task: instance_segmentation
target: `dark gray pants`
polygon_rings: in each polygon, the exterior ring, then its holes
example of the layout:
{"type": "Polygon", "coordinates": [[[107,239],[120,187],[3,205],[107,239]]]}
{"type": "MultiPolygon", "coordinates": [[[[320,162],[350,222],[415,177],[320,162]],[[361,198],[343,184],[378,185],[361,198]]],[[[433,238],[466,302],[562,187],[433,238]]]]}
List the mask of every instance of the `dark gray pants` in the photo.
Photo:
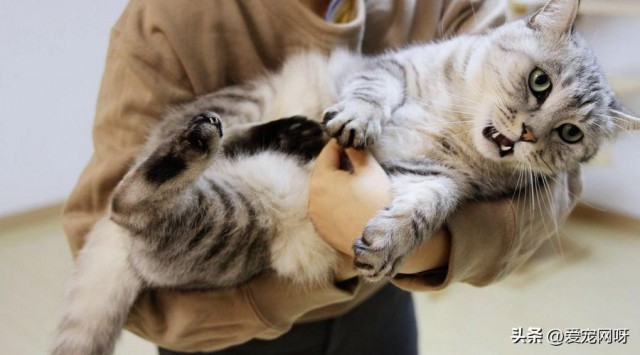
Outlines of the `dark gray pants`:
{"type": "MultiPolygon", "coordinates": [[[[220,351],[200,354],[215,355],[358,355],[417,355],[417,330],[414,309],[411,295],[391,285],[387,285],[373,296],[350,312],[340,317],[318,322],[296,325],[287,333],[276,339],[268,341],[255,339],[243,344],[220,351]]],[[[159,349],[159,355],[178,355],[187,354],[163,349],[159,349]]]]}

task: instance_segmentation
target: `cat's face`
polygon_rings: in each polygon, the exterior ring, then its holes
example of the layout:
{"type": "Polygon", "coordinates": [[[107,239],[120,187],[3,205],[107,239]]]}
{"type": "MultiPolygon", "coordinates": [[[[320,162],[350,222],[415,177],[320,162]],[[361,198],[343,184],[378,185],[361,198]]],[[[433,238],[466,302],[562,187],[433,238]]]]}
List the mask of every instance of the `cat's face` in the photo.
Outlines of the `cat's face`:
{"type": "Polygon", "coordinates": [[[474,90],[482,92],[479,114],[474,119],[474,144],[481,154],[492,160],[548,174],[573,169],[578,164],[592,159],[603,141],[614,136],[622,129],[638,129],[638,119],[624,113],[608,85],[593,55],[583,39],[572,29],[580,0],[552,0],[539,12],[528,19],[505,25],[491,34],[491,47],[485,58],[483,71],[477,78],[474,90]]]}

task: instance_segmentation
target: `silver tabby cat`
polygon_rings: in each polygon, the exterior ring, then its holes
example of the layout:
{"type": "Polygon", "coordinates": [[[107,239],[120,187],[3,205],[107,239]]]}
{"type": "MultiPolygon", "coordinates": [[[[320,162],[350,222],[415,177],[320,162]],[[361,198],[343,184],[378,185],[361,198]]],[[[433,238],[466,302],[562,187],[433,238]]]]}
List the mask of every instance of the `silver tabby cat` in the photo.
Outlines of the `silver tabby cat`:
{"type": "Polygon", "coordinates": [[[466,35],[436,44],[417,45],[369,58],[339,50],[328,56],[316,53],[298,54],[286,62],[280,72],[237,87],[231,87],[202,97],[169,113],[152,135],[138,159],[114,191],[110,212],[92,230],[80,255],[56,338],[54,355],[109,355],[136,296],[145,288],[211,289],[235,286],[263,272],[272,272],[301,284],[328,282],[337,255],[316,233],[306,214],[308,184],[313,160],[326,141],[325,132],[344,146],[371,150],[391,177],[393,202],[370,220],[354,247],[356,267],[365,278],[374,279],[394,275],[403,258],[444,223],[463,201],[503,198],[523,186],[525,173],[529,182],[573,170],[594,156],[603,141],[623,130],[639,129],[639,120],[627,113],[614,97],[585,41],[573,30],[579,0],[553,0],[529,19],[514,22],[482,35],[466,35]],[[299,117],[274,120],[295,115],[324,118],[323,124],[299,117]]]}

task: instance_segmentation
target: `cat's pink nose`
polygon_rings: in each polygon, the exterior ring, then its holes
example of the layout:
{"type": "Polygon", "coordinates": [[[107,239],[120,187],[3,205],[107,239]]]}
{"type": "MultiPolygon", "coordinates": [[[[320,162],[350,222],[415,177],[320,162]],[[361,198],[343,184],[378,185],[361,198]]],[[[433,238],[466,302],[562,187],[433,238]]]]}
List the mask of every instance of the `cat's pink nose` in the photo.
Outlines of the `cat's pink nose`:
{"type": "Polygon", "coordinates": [[[528,142],[532,143],[536,143],[537,139],[533,133],[532,129],[528,126],[524,124],[523,123],[523,128],[522,133],[520,139],[520,141],[528,142]]]}

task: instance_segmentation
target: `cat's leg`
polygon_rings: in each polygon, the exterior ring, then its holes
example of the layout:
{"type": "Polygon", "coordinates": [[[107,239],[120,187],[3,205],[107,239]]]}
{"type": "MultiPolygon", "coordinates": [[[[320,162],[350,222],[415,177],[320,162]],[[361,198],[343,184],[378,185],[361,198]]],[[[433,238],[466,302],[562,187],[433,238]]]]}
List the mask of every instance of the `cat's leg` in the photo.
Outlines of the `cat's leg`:
{"type": "Polygon", "coordinates": [[[398,268],[413,249],[423,242],[442,225],[457,206],[463,192],[462,184],[453,170],[446,167],[430,164],[426,165],[422,162],[405,162],[384,166],[391,175],[392,183],[392,201],[389,207],[379,211],[366,225],[362,237],[356,240],[353,247],[355,255],[355,266],[365,277],[375,280],[385,276],[394,276],[398,268]]]}
{"type": "Polygon", "coordinates": [[[206,112],[196,115],[188,120],[168,138],[158,138],[150,145],[155,145],[148,155],[139,161],[135,167],[129,171],[115,189],[111,207],[111,218],[118,223],[134,231],[144,230],[148,224],[153,223],[150,217],[155,215],[149,211],[157,211],[158,207],[173,208],[183,200],[190,198],[185,193],[202,174],[220,152],[221,148],[222,126],[220,119],[215,113],[206,112]]]}
{"type": "Polygon", "coordinates": [[[337,139],[342,146],[363,149],[375,143],[385,122],[390,118],[395,110],[404,104],[406,98],[407,82],[405,64],[400,58],[390,54],[367,60],[363,70],[340,83],[338,89],[339,101],[325,110],[324,119],[328,134],[337,139]]]}
{"type": "Polygon", "coordinates": [[[188,119],[206,112],[210,112],[224,118],[225,130],[233,127],[263,122],[277,92],[271,78],[259,79],[243,85],[230,86],[208,94],[203,95],[190,102],[170,108],[156,129],[154,134],[161,138],[171,137],[181,130],[188,119]]]}
{"type": "Polygon", "coordinates": [[[87,241],[78,258],[75,271],[67,287],[61,321],[54,336],[52,355],[107,355],[112,353],[116,341],[126,320],[130,309],[142,287],[142,282],[137,276],[129,263],[129,239],[126,231],[106,218],[97,223],[87,237],[87,241]]]}
{"type": "Polygon", "coordinates": [[[234,127],[227,131],[223,146],[223,150],[226,156],[252,155],[262,151],[276,151],[298,157],[304,161],[308,161],[317,156],[328,140],[320,123],[301,116],[295,116],[276,120],[261,124],[252,124],[234,127]]]}
{"type": "MultiPolygon", "coordinates": [[[[220,136],[219,122],[211,115],[202,117],[197,116],[179,132],[159,145],[128,174],[117,188],[113,198],[111,219],[130,230],[136,239],[143,239],[156,266],[144,265],[138,268],[154,284],[194,288],[213,287],[229,287],[245,281],[269,267],[269,242],[277,231],[279,221],[274,213],[272,200],[265,201],[260,191],[272,188],[259,177],[248,183],[245,178],[255,170],[250,166],[231,161],[219,154],[225,145],[220,136]],[[165,265],[180,260],[182,270],[191,270],[190,274],[171,274],[165,265]],[[157,260],[166,261],[163,267],[157,260]],[[215,158],[223,159],[216,163],[215,158]]],[[[320,151],[323,141],[323,134],[319,123],[299,118],[288,118],[252,127],[245,131],[246,138],[237,131],[232,144],[239,149],[243,142],[253,145],[252,138],[263,138],[260,144],[248,149],[267,148],[298,157],[320,151]],[[301,151],[302,141],[316,142],[301,151]]],[[[291,165],[301,167],[294,161],[291,165]]]]}

